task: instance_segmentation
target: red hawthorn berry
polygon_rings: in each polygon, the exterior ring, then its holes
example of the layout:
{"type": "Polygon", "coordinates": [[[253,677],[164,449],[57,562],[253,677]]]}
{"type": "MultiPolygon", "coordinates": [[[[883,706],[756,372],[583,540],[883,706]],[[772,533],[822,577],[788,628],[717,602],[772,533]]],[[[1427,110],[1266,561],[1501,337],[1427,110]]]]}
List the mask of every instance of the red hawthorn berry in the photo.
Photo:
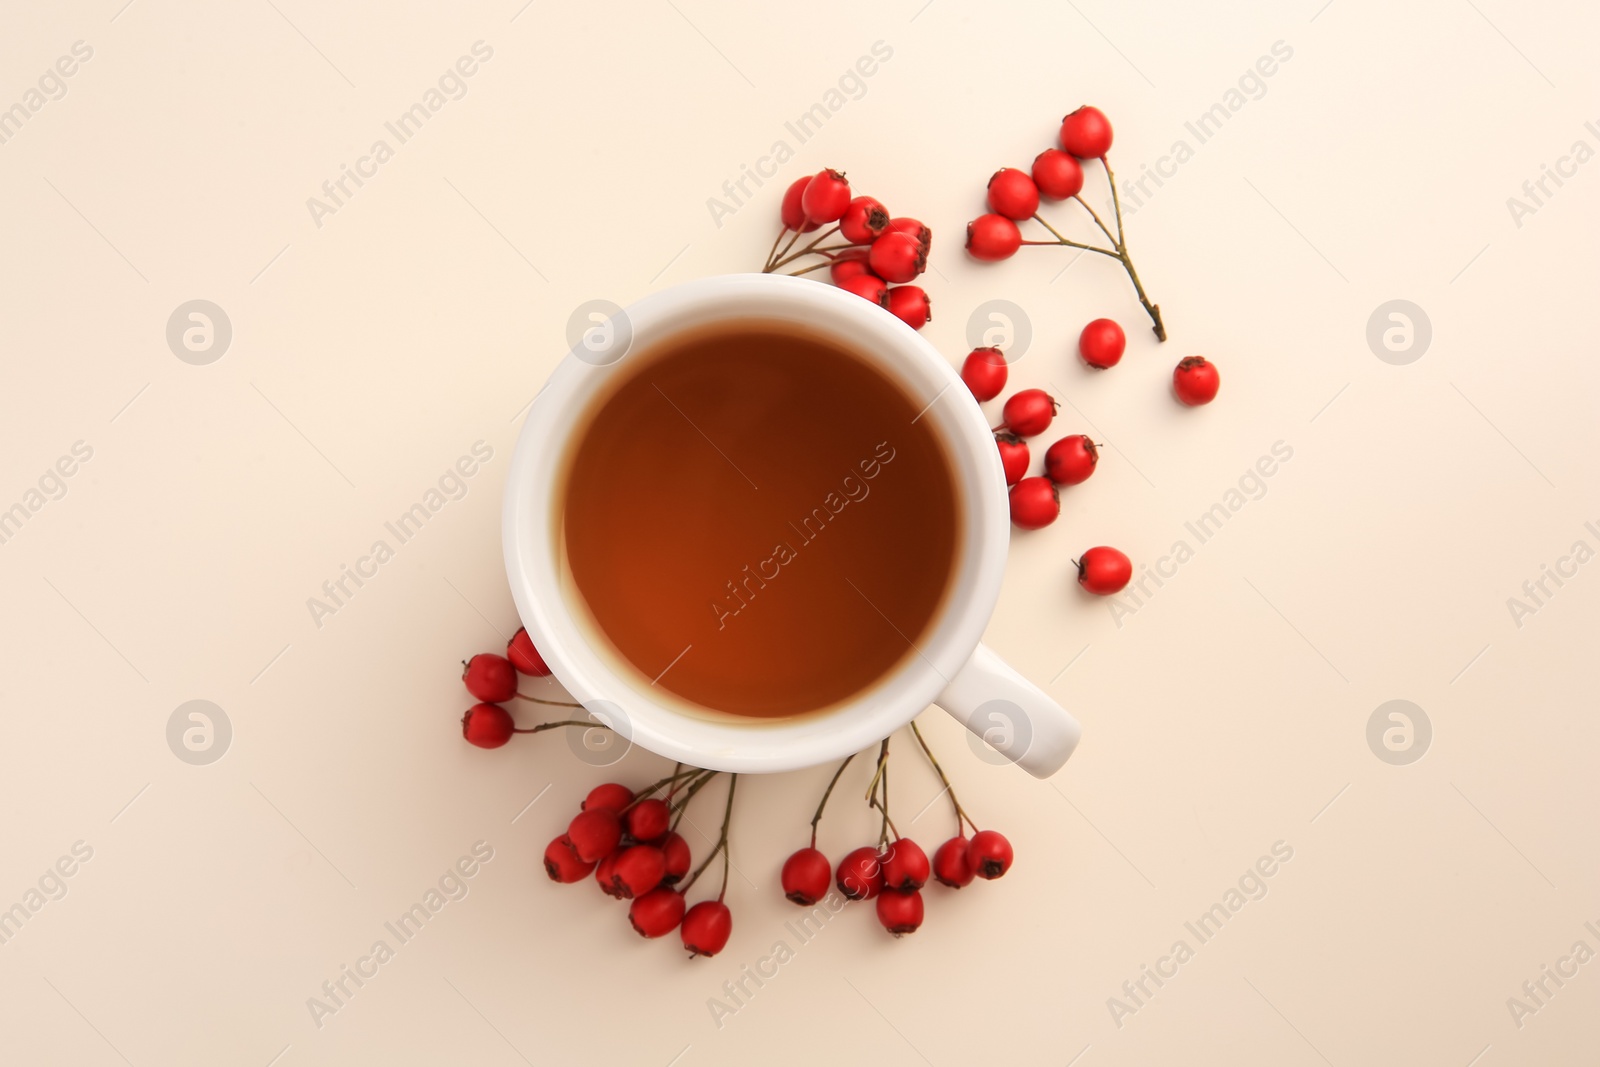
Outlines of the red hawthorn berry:
{"type": "Polygon", "coordinates": [[[675,831],[669,831],[658,845],[664,853],[666,868],[662,880],[663,885],[675,885],[687,875],[691,866],[691,850],[686,840],[675,831]]]}
{"type": "Polygon", "coordinates": [[[880,277],[871,273],[863,273],[853,277],[849,277],[838,283],[838,288],[864,298],[884,308],[888,308],[888,288],[880,277]]]}
{"type": "Polygon", "coordinates": [[[550,842],[544,853],[544,866],[549,877],[554,881],[560,883],[573,883],[587,876],[596,866],[592,863],[586,863],[577,856],[569,836],[562,834],[550,842]]]}
{"type": "Polygon", "coordinates": [[[1098,369],[1107,369],[1117,364],[1123,356],[1126,340],[1124,332],[1118,323],[1108,318],[1100,318],[1091,321],[1081,331],[1078,346],[1081,358],[1091,367],[1098,369]]]}
{"type": "Polygon", "coordinates": [[[1038,211],[1040,192],[1032,177],[1019,169],[1007,167],[996,172],[991,178],[987,187],[987,197],[988,205],[992,211],[1014,221],[1021,221],[1032,217],[1038,211]]]}
{"type": "Polygon", "coordinates": [[[797,905],[806,906],[814,905],[826,895],[832,874],[832,868],[826,856],[813,846],[796,851],[784,863],[781,874],[781,882],[786,898],[797,905]]]}
{"type": "Polygon", "coordinates": [[[885,891],[903,891],[919,889],[926,884],[931,872],[930,862],[924,850],[910,838],[899,838],[889,844],[883,855],[882,864],[885,891]]]}
{"type": "Polygon", "coordinates": [[[1097,445],[1086,435],[1078,434],[1060,439],[1051,445],[1045,455],[1045,469],[1049,479],[1059,485],[1077,485],[1088,479],[1096,469],[1098,457],[1097,445]]]}
{"type": "Polygon", "coordinates": [[[1034,388],[1020,391],[1009,398],[1002,407],[1002,416],[1006,429],[1021,436],[1027,437],[1036,436],[1048,429],[1059,406],[1057,402],[1044,390],[1034,388]]]}
{"type": "Polygon", "coordinates": [[[1000,833],[989,829],[975,833],[968,846],[968,863],[974,874],[987,880],[999,878],[1009,870],[1013,861],[1013,849],[1008,840],[1000,833]]]}
{"type": "Polygon", "coordinates": [[[839,219],[840,233],[851,244],[868,244],[888,228],[890,217],[883,205],[877,199],[867,196],[858,196],[851,200],[843,216],[839,219]]]}
{"type": "Polygon", "coordinates": [[[619,899],[633,899],[650,891],[660,884],[665,873],[665,857],[662,850],[651,845],[640,844],[625,848],[617,855],[612,867],[612,881],[619,899]]]}
{"type": "Polygon", "coordinates": [[[835,285],[841,285],[847,279],[871,273],[867,260],[869,250],[865,247],[844,249],[834,255],[830,267],[830,276],[835,285]]]}
{"type": "Polygon", "coordinates": [[[549,676],[552,671],[534,645],[525,628],[519,628],[508,644],[506,657],[518,672],[532,676],[549,676]]]}
{"type": "Polygon", "coordinates": [[[888,289],[888,310],[912,328],[919,330],[931,320],[931,302],[926,293],[921,287],[913,285],[900,285],[888,289]]]}
{"type": "Polygon", "coordinates": [[[465,663],[462,677],[468,691],[479,700],[496,703],[511,699],[517,693],[517,674],[509,660],[496,654],[484,653],[474,656],[465,663]]]}
{"type": "Polygon", "coordinates": [[[909,217],[897,217],[891,219],[887,231],[905,233],[917,240],[925,254],[931,246],[931,229],[925,224],[917,219],[909,217]]]}
{"type": "Polygon", "coordinates": [[[1059,498],[1056,486],[1046,477],[1035,476],[1021,479],[1010,490],[1008,495],[1011,521],[1016,525],[1027,530],[1039,529],[1051,524],[1059,515],[1060,509],[1059,498]]]}
{"type": "Polygon", "coordinates": [[[721,900],[700,901],[684,915],[681,930],[683,944],[691,956],[714,956],[724,948],[731,934],[732,925],[731,912],[721,900]]]}
{"type": "Polygon", "coordinates": [[[1066,199],[1078,194],[1084,185],[1084,178],[1081,166],[1076,158],[1060,149],[1050,148],[1039,154],[1034,161],[1032,168],[1032,177],[1042,196],[1057,200],[1066,199]]]}
{"type": "Polygon", "coordinates": [[[1081,159],[1099,159],[1108,152],[1113,140],[1112,126],[1103,112],[1093,106],[1083,106],[1065,116],[1060,131],[1060,139],[1062,146],[1068,153],[1081,159]]]}
{"type": "Polygon", "coordinates": [[[807,219],[815,223],[822,224],[836,222],[844,215],[851,201],[851,189],[843,173],[828,168],[811,177],[801,196],[801,204],[807,219]]]}
{"type": "Polygon", "coordinates": [[[629,918],[634,929],[643,937],[656,938],[666,935],[678,927],[685,915],[685,902],[682,894],[666,887],[660,887],[632,900],[629,910],[629,918]]]}
{"type": "Polygon", "coordinates": [[[1197,406],[1209,403],[1216,397],[1220,386],[1220,377],[1216,367],[1202,356],[1189,356],[1180,361],[1173,373],[1173,387],[1178,400],[1187,406],[1197,406]]]}
{"type": "Polygon", "coordinates": [[[668,832],[671,814],[669,806],[661,799],[652,797],[639,802],[627,810],[625,820],[627,832],[637,841],[649,843],[658,841],[668,832]]]}
{"type": "Polygon", "coordinates": [[[1084,552],[1077,562],[1078,582],[1088,592],[1098,595],[1114,595],[1126,587],[1132,576],[1132,565],[1129,557],[1117,549],[1106,546],[1097,546],[1084,552]]]}
{"type": "Polygon", "coordinates": [[[915,238],[901,232],[888,232],[874,240],[869,253],[869,263],[873,272],[887,282],[898,284],[909,282],[926,269],[926,259],[924,251],[915,238]]]}
{"type": "Polygon", "coordinates": [[[866,846],[851,851],[841,860],[837,869],[836,884],[841,893],[850,900],[860,900],[871,899],[879,894],[883,886],[882,870],[877,850],[866,846]]]}
{"type": "Polygon", "coordinates": [[[615,877],[615,865],[623,850],[619,847],[607,854],[594,868],[595,879],[602,892],[614,899],[623,899],[620,888],[615,877]]]}
{"type": "Polygon", "coordinates": [[[881,924],[892,934],[897,937],[914,932],[920,927],[924,918],[924,904],[920,891],[914,889],[903,891],[886,891],[877,897],[876,914],[881,924]]]}
{"type": "Polygon", "coordinates": [[[605,808],[620,814],[634,799],[633,790],[618,783],[605,783],[592,789],[580,806],[580,810],[605,808]]]}
{"type": "Polygon", "coordinates": [[[968,863],[968,839],[961,834],[944,842],[936,851],[932,864],[933,876],[941,883],[951,888],[960,889],[971,883],[976,876],[968,863]]]}
{"type": "Polygon", "coordinates": [[[1021,243],[1021,236],[1015,222],[999,214],[986,214],[968,224],[966,247],[969,254],[980,261],[991,262],[1004,260],[1015,254],[1021,243]]]}
{"type": "Polygon", "coordinates": [[[997,347],[976,348],[969,353],[963,363],[960,376],[976,400],[982,402],[991,400],[1003,390],[1008,376],[1008,365],[1001,350],[997,347]]]}
{"type": "Polygon", "coordinates": [[[617,846],[621,838],[622,830],[621,823],[615,811],[605,808],[591,808],[581,812],[570,822],[567,833],[573,843],[577,855],[585,862],[599,862],[617,846]]]}
{"type": "Polygon", "coordinates": [[[812,176],[807,175],[798,179],[789,186],[784,195],[781,208],[781,221],[786,230],[808,232],[818,228],[818,224],[807,219],[802,204],[802,197],[806,187],[810,183],[812,176]]]}
{"type": "Polygon", "coordinates": [[[1015,485],[1025,474],[1030,461],[1030,451],[1026,442],[1014,434],[1002,432],[995,435],[1007,486],[1015,485]]]}
{"type": "Polygon", "coordinates": [[[501,747],[509,741],[514,732],[514,723],[510,714],[504,708],[492,703],[479,703],[468,709],[462,719],[463,738],[475,746],[488,749],[501,747]]]}

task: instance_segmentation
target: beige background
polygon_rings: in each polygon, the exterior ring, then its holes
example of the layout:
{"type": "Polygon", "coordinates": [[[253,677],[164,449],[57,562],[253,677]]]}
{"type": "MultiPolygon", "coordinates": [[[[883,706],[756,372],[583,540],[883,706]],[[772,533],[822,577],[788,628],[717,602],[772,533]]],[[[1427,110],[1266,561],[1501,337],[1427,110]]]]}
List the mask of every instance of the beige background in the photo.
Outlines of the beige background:
{"type": "MultiPolygon", "coordinates": [[[[1061,1064],[1574,1064],[1594,1061],[1600,963],[1589,963],[1519,1028],[1505,1002],[1600,924],[1592,686],[1600,571],[1591,563],[1517,627],[1506,601],[1600,523],[1592,323],[1600,163],[1589,162],[1518,226],[1505,202],[1582,139],[1600,148],[1595,14],[1584,5],[1470,0],[1192,5],[741,4],[685,0],[596,5],[134,1],[8,6],[0,39],[0,106],[9,106],[80,39],[94,55],[0,150],[0,313],[5,339],[0,506],[15,504],[80,439],[94,455],[0,552],[6,735],[0,749],[0,907],[16,902],[80,839],[94,855],[0,952],[0,1062],[24,1064],[634,1063],[1017,1062],[1061,1064]],[[970,312],[992,297],[1024,307],[1035,337],[1013,380],[1065,393],[1062,429],[1091,431],[1113,447],[1054,528],[1018,538],[989,642],[1082,716],[1086,740],[1066,770],[1047,783],[978,759],[943,715],[927,718],[970,810],[1016,842],[1017,868],[1001,882],[929,895],[925,929],[897,944],[855,907],[799,948],[775,872],[802,835],[825,769],[745,782],[735,823],[734,940],[712,961],[637,939],[613,902],[545,881],[537,859],[598,772],[549,734],[488,754],[460,742],[457,661],[515,628],[498,547],[497,504],[520,413],[560,354],[574,307],[761,264],[786,182],[825,165],[935,228],[930,339],[958,360],[970,312]],[[1138,261],[1173,335],[1157,347],[1115,267],[1040,248],[993,268],[968,262],[958,239],[993,168],[1030,161],[1071,106],[1097,102],[1117,123],[1116,165],[1134,178],[1280,40],[1294,55],[1127,223],[1138,261]],[[1294,458],[1140,610],[1118,623],[1070,583],[1070,556],[1101,542],[1153,563],[1278,440],[1294,458]],[[479,839],[495,851],[470,888],[319,1030],[305,1003],[479,839]],[[320,630],[305,602],[481,438],[495,458],[320,630]],[[718,228],[705,205],[880,39],[894,54],[757,198],[718,228]],[[338,212],[315,226],[305,204],[480,39],[494,58],[338,212]],[[1119,1028],[1106,1006],[1279,840],[1295,851],[1255,900],[1119,1028]],[[210,366],[181,363],[163,338],[173,308],[200,297],[226,309],[234,340],[210,366]],[[168,716],[191,698],[224,707],[235,735],[220,762],[191,767],[167,748],[168,716]],[[1435,736],[1421,761],[1393,767],[1367,747],[1368,717],[1396,697],[1424,708],[1435,736]],[[1367,347],[1367,318],[1391,298],[1424,308],[1433,343],[1416,363],[1389,366],[1367,347]],[[782,938],[797,955],[719,1030],[706,1003],[782,938]],[[1093,376],[1068,357],[1078,327],[1103,313],[1130,327],[1125,364],[1093,376]],[[1166,394],[1171,365],[1197,351],[1222,367],[1220,401],[1188,412],[1166,394]]],[[[822,843],[836,856],[872,834],[865,809],[843,791],[822,843]]],[[[900,745],[895,805],[912,813],[935,796],[934,778],[900,745]]],[[[950,831],[942,801],[913,826],[930,848],[950,831]]],[[[662,762],[638,751],[612,773],[648,781],[662,762]]]]}

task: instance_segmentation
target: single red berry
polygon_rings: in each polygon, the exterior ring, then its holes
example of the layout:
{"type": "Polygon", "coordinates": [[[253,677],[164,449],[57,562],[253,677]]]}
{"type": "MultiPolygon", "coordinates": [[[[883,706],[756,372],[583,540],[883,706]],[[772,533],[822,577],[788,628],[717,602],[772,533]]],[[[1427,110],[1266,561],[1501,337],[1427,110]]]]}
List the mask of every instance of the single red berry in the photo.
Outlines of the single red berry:
{"type": "Polygon", "coordinates": [[[1050,425],[1059,405],[1045,390],[1034,388],[1019,391],[1007,400],[1002,409],[1002,416],[1006,428],[1020,436],[1029,437],[1043,433],[1050,425]]]}
{"type": "Polygon", "coordinates": [[[887,231],[905,233],[917,240],[925,254],[931,246],[931,228],[919,220],[911,217],[897,217],[891,219],[887,231]]]}
{"type": "Polygon", "coordinates": [[[988,880],[999,878],[1010,869],[1014,856],[1011,844],[1002,834],[990,829],[975,833],[968,845],[968,865],[975,875],[988,880]]]}
{"type": "Polygon", "coordinates": [[[629,910],[630,923],[641,936],[648,938],[656,938],[666,935],[678,927],[685,914],[685,902],[682,894],[666,887],[660,887],[632,900],[629,910]]]}
{"type": "Polygon", "coordinates": [[[1096,445],[1087,435],[1077,434],[1060,439],[1051,445],[1045,455],[1045,469],[1049,479],[1059,485],[1077,485],[1088,479],[1094,472],[1098,459],[1098,450],[1096,445]]]}
{"type": "Polygon", "coordinates": [[[836,884],[841,893],[850,900],[860,900],[871,899],[879,894],[883,886],[882,871],[877,849],[863,846],[848,853],[838,865],[836,876],[836,884]]]}
{"type": "Polygon", "coordinates": [[[1064,117],[1060,132],[1061,145],[1068,153],[1081,159],[1097,159],[1103,157],[1112,145],[1113,137],[1112,125],[1102,111],[1092,106],[1083,106],[1064,117]]]}
{"type": "Polygon", "coordinates": [[[632,802],[634,795],[631,789],[618,783],[605,783],[592,789],[580,806],[580,810],[607,809],[620,814],[632,802]]]}
{"type": "Polygon", "coordinates": [[[1026,442],[1014,434],[1002,432],[995,435],[1007,486],[1015,485],[1025,474],[1030,462],[1030,451],[1026,442]]]}
{"type": "Polygon", "coordinates": [[[731,912],[727,906],[719,900],[707,900],[695,904],[683,917],[681,934],[684,946],[692,956],[714,956],[724,948],[731,934],[732,926],[731,912]]]}
{"type": "Polygon", "coordinates": [[[1022,221],[1030,218],[1038,211],[1040,191],[1033,178],[1019,169],[1007,167],[996,172],[991,178],[987,187],[987,200],[990,210],[1014,221],[1022,221]]]}
{"type": "Polygon", "coordinates": [[[621,823],[615,811],[608,808],[592,808],[580,812],[570,823],[567,832],[580,859],[586,862],[598,862],[616,847],[621,838],[622,830],[621,823]]]}
{"type": "Polygon", "coordinates": [[[595,880],[603,893],[615,899],[623,899],[620,888],[615,877],[615,865],[623,850],[619,847],[606,855],[594,869],[595,880]]]}
{"type": "Polygon", "coordinates": [[[798,905],[805,906],[814,905],[826,895],[832,874],[832,868],[826,856],[819,850],[813,847],[807,847],[794,852],[783,864],[781,875],[781,883],[787,899],[798,905]]]}
{"type": "Polygon", "coordinates": [[[642,842],[656,842],[668,832],[671,813],[669,806],[662,800],[652,797],[639,802],[627,810],[625,817],[627,832],[636,840],[642,842]]]}
{"type": "Polygon", "coordinates": [[[1075,157],[1059,149],[1051,148],[1041,153],[1034,161],[1032,168],[1032,178],[1043,196],[1057,200],[1070,198],[1080,192],[1085,181],[1081,166],[1075,157]]]}
{"type": "Polygon", "coordinates": [[[933,861],[933,876],[941,883],[951,888],[960,889],[971,883],[975,875],[968,862],[968,839],[961,834],[944,842],[936,851],[933,861]]]}
{"type": "Polygon", "coordinates": [[[499,655],[486,653],[475,655],[465,663],[462,677],[468,691],[480,701],[499,702],[511,699],[517,693],[517,673],[509,660],[499,655]]]}
{"type": "Polygon", "coordinates": [[[868,244],[888,228],[890,217],[881,202],[869,196],[858,196],[851,200],[844,214],[839,220],[840,232],[844,239],[853,244],[868,244]]]}
{"type": "Polygon", "coordinates": [[[1096,369],[1106,369],[1117,364],[1124,353],[1126,341],[1125,334],[1119,324],[1109,318],[1099,318],[1088,323],[1081,332],[1078,345],[1080,354],[1085,363],[1096,369]]]}
{"type": "Polygon", "coordinates": [[[1085,551],[1078,560],[1078,582],[1086,590],[1097,595],[1114,595],[1126,587],[1132,576],[1132,565],[1129,557],[1117,549],[1106,546],[1096,546],[1085,551]]]}
{"type": "Polygon", "coordinates": [[[661,849],[651,845],[639,844],[624,849],[617,855],[612,872],[613,883],[620,899],[633,899],[650,891],[660,884],[665,873],[665,857],[661,849]]]}
{"type": "Polygon", "coordinates": [[[691,850],[686,840],[675,831],[669,831],[657,845],[664,853],[666,868],[662,880],[662,885],[674,885],[687,875],[691,866],[691,850]]]}
{"type": "Polygon", "coordinates": [[[909,282],[926,269],[926,259],[924,251],[916,239],[907,234],[898,232],[888,232],[874,240],[869,253],[869,263],[873,272],[888,282],[897,284],[909,282]]]}
{"type": "Polygon", "coordinates": [[[851,189],[843,173],[828,168],[811,177],[801,196],[801,204],[807,220],[819,224],[836,222],[844,215],[851,201],[851,189]]]}
{"type": "Polygon", "coordinates": [[[888,289],[888,310],[914,329],[920,329],[931,320],[931,303],[926,293],[921,287],[913,285],[900,285],[888,289]]]}
{"type": "Polygon", "coordinates": [[[525,628],[519,628],[508,644],[506,656],[516,670],[521,673],[533,676],[547,676],[551,674],[551,669],[535,647],[525,628]]]}
{"type": "Polygon", "coordinates": [[[868,300],[886,309],[888,305],[888,288],[880,277],[871,273],[863,273],[837,283],[839,288],[868,300]]]}
{"type": "Polygon", "coordinates": [[[1003,390],[1008,376],[1008,365],[999,347],[985,347],[972,350],[963,362],[960,376],[975,398],[981,402],[991,400],[1003,390]]]}
{"type": "Polygon", "coordinates": [[[924,850],[914,841],[908,838],[899,838],[889,844],[883,855],[882,864],[885,890],[903,891],[919,889],[926,884],[931,872],[930,860],[924,850]]]}
{"type": "Polygon", "coordinates": [[[1035,476],[1021,479],[1009,490],[1009,504],[1011,521],[1021,528],[1030,530],[1043,528],[1055,521],[1060,511],[1059,497],[1056,486],[1046,477],[1035,476]]]}
{"type": "Polygon", "coordinates": [[[477,747],[489,749],[501,747],[509,741],[514,732],[514,723],[510,714],[504,708],[492,703],[479,703],[468,709],[462,719],[463,738],[477,747]]]}
{"type": "Polygon", "coordinates": [[[1182,359],[1174,370],[1173,379],[1174,392],[1182,403],[1188,406],[1197,406],[1207,404],[1215,398],[1220,386],[1220,377],[1216,367],[1202,356],[1191,356],[1182,359]]]}
{"type": "Polygon", "coordinates": [[[867,261],[869,249],[863,247],[844,249],[834,255],[830,267],[830,276],[835,285],[840,285],[847,279],[871,273],[867,261]]]}
{"type": "Polygon", "coordinates": [[[877,897],[876,912],[880,923],[892,934],[897,937],[914,932],[921,926],[924,918],[924,903],[919,890],[913,889],[904,891],[886,891],[877,897]]]}
{"type": "Polygon", "coordinates": [[[807,219],[802,204],[802,196],[812,177],[807,175],[799,178],[788,187],[783,198],[781,209],[781,220],[786,230],[808,232],[818,228],[818,224],[807,219]]]}
{"type": "Polygon", "coordinates": [[[1015,222],[999,214],[986,214],[968,224],[966,247],[970,255],[981,261],[992,262],[1007,259],[1017,251],[1021,242],[1021,236],[1015,222]]]}
{"type": "Polygon", "coordinates": [[[587,876],[596,866],[592,863],[586,863],[577,856],[569,836],[564,834],[549,842],[544,854],[544,866],[549,877],[554,881],[560,883],[573,883],[587,876]]]}

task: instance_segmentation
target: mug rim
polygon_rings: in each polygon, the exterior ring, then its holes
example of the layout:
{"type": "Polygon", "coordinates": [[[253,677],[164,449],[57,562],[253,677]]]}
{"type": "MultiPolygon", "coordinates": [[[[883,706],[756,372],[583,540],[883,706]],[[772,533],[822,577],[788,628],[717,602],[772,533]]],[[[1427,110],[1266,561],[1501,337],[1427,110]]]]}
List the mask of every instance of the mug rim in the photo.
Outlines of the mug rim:
{"type": "Polygon", "coordinates": [[[949,683],[978,645],[999,597],[1009,535],[1004,476],[988,423],[953,368],[930,342],[884,309],[831,285],[775,274],[733,274],[693,280],[647,295],[624,309],[629,349],[603,364],[570,349],[527,410],[509,468],[502,512],[503,550],[509,584],[521,620],[558,681],[596,718],[647,750],[695,766],[735,772],[771,772],[809,766],[864,749],[920,714],[949,683]],[[963,525],[949,590],[928,629],[912,646],[913,652],[871,685],[829,709],[778,720],[694,715],[660,692],[646,693],[593,646],[598,636],[586,633],[586,607],[568,601],[579,594],[563,581],[558,498],[572,434],[595,400],[636,352],[675,332],[710,322],[753,318],[794,322],[843,342],[914,397],[928,397],[919,419],[928,417],[946,450],[963,525]]]}

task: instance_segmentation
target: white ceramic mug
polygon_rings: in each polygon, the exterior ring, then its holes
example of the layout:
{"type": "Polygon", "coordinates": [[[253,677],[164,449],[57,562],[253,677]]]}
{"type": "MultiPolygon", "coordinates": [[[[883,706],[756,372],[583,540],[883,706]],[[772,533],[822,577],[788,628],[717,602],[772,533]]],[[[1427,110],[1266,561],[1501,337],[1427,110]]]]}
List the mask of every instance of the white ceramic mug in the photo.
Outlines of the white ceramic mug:
{"type": "Polygon", "coordinates": [[[840,759],[878,742],[936,703],[1028,772],[1044,778],[1062,767],[1081,736],[1075,718],[979,642],[999,596],[1011,529],[1005,481],[989,425],[950,364],[919,334],[879,307],[830,285],[768,273],[699,279],[650,295],[624,310],[595,315],[595,323],[556,369],[528,413],[510,468],[503,510],[504,552],[509,582],[522,622],[559,682],[599,721],[646,749],[688,765],[734,772],[777,772],[840,759]],[[863,692],[827,710],[783,720],[706,715],[642,678],[596,629],[566,570],[561,541],[562,475],[572,438],[592,416],[597,396],[614,376],[630,374],[629,356],[681,331],[724,319],[753,319],[801,325],[868,359],[911,397],[946,447],[957,492],[961,547],[943,606],[908,656],[863,692]]]}

